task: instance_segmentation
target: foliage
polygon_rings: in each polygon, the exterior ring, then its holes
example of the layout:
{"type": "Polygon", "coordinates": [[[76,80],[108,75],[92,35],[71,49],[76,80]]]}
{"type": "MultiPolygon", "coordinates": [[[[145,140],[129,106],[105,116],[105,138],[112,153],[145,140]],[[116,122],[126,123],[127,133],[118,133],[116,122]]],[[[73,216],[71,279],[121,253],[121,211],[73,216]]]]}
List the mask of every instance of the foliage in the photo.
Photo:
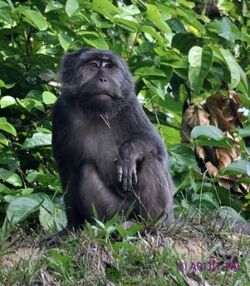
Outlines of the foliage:
{"type": "MultiPolygon", "coordinates": [[[[31,1],[22,1],[0,0],[0,110],[0,212],[4,215],[7,207],[7,218],[16,223],[21,221],[29,215],[39,212],[40,222],[45,229],[59,229],[66,223],[60,199],[61,190],[51,151],[51,116],[52,106],[59,93],[57,75],[61,56],[66,52],[88,45],[98,48],[114,50],[127,60],[136,81],[136,91],[148,115],[164,138],[169,148],[171,165],[177,188],[176,200],[176,213],[198,200],[203,212],[209,211],[220,205],[232,206],[238,211],[245,211],[250,204],[249,195],[245,199],[245,205],[241,205],[238,200],[231,198],[226,188],[217,185],[214,178],[205,178],[198,166],[194,156],[193,149],[197,142],[196,138],[205,135],[204,140],[225,138],[220,130],[208,126],[193,130],[191,144],[181,144],[180,128],[182,120],[182,112],[187,100],[198,103],[216,93],[227,96],[230,91],[234,90],[239,94],[242,112],[244,112],[243,128],[236,131],[241,142],[241,161],[235,162],[223,171],[241,174],[249,183],[250,149],[241,139],[249,136],[250,120],[250,94],[248,82],[250,71],[249,55],[250,49],[250,7],[247,0],[237,1],[218,1],[219,14],[210,16],[206,9],[201,6],[199,1],[152,1],[118,1],[101,0],[85,1],[81,0],[31,1]]],[[[221,141],[215,139],[217,146],[221,141]]]]}

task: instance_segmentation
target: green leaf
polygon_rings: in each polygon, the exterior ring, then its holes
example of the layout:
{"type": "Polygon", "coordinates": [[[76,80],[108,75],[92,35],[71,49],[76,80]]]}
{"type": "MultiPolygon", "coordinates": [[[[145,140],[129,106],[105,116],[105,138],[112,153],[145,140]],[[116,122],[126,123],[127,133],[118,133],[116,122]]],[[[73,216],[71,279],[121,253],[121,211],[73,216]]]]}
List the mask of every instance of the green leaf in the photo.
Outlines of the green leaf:
{"type": "Polygon", "coordinates": [[[9,89],[15,86],[15,83],[7,84],[2,80],[0,80],[0,88],[4,88],[9,89]]]}
{"type": "Polygon", "coordinates": [[[225,17],[224,16],[221,23],[221,27],[219,35],[224,38],[230,41],[234,41],[239,38],[240,33],[237,27],[231,23],[229,19],[225,17]]]}
{"type": "Polygon", "coordinates": [[[135,75],[143,77],[152,76],[162,77],[166,77],[165,73],[160,69],[157,68],[153,66],[151,67],[147,67],[139,68],[135,70],[135,75]]]}
{"type": "Polygon", "coordinates": [[[190,168],[192,168],[196,169],[197,167],[197,162],[194,153],[193,149],[188,145],[186,144],[177,144],[169,147],[169,151],[171,156],[171,161],[170,159],[172,169],[178,171],[176,172],[180,173],[190,168]]]}
{"type": "Polygon", "coordinates": [[[39,210],[39,208],[45,198],[45,195],[40,193],[41,194],[37,193],[38,194],[33,194],[16,198],[11,201],[7,209],[7,216],[10,221],[14,224],[22,221],[26,218],[31,214],[39,210]]]}
{"type": "Polygon", "coordinates": [[[151,94],[159,96],[163,101],[165,97],[165,95],[160,85],[154,83],[154,82],[146,80],[147,79],[143,78],[143,81],[146,86],[149,90],[151,94]]]}
{"type": "Polygon", "coordinates": [[[24,20],[30,24],[34,27],[41,31],[47,30],[48,26],[46,19],[40,12],[41,11],[31,10],[30,8],[23,6],[18,10],[23,16],[24,14],[24,20]]]}
{"type": "Polygon", "coordinates": [[[146,4],[147,10],[147,18],[157,27],[163,32],[167,40],[167,43],[170,44],[172,40],[173,35],[171,30],[167,23],[164,21],[162,16],[160,12],[157,7],[157,6],[149,4],[146,4]]]}
{"type": "Polygon", "coordinates": [[[197,194],[193,194],[192,197],[192,203],[198,208],[202,208],[200,209],[202,212],[206,211],[204,212],[209,211],[218,208],[219,206],[214,194],[213,193],[205,192],[203,193],[197,194]]]}
{"type": "Polygon", "coordinates": [[[9,145],[9,142],[5,136],[0,132],[0,144],[7,146],[9,145]]]}
{"type": "Polygon", "coordinates": [[[237,87],[240,82],[241,78],[241,74],[240,69],[241,69],[238,64],[234,57],[232,55],[229,50],[224,49],[220,48],[220,51],[227,65],[230,72],[231,77],[230,88],[231,89],[235,89],[233,88],[237,87]]]}
{"type": "Polygon", "coordinates": [[[6,118],[4,117],[0,117],[0,130],[2,130],[14,136],[18,135],[17,134],[15,127],[11,124],[7,122],[6,118]]]}
{"type": "Polygon", "coordinates": [[[210,182],[206,182],[203,180],[200,182],[195,182],[195,186],[194,188],[195,192],[210,192],[217,195],[215,196],[220,204],[221,205],[230,206],[234,208],[235,210],[240,211],[241,209],[241,203],[237,198],[232,196],[229,189],[219,186],[212,181],[210,182]]]}
{"type": "Polygon", "coordinates": [[[15,10],[15,8],[12,2],[12,0],[6,0],[7,4],[8,3],[12,10],[15,10]]]}
{"type": "Polygon", "coordinates": [[[7,191],[8,190],[7,186],[3,185],[5,184],[0,183],[0,193],[3,193],[7,191]]]}
{"type": "Polygon", "coordinates": [[[51,1],[46,5],[45,12],[46,13],[47,13],[51,11],[57,10],[63,8],[63,6],[60,2],[56,1],[51,1]]]}
{"type": "Polygon", "coordinates": [[[160,42],[164,41],[163,40],[163,39],[159,32],[156,31],[152,26],[144,25],[141,27],[141,31],[148,34],[152,37],[159,41],[160,42]]]}
{"type": "Polygon", "coordinates": [[[14,97],[10,96],[5,96],[1,98],[0,103],[1,108],[5,108],[16,104],[16,101],[14,97]]]}
{"type": "Polygon", "coordinates": [[[79,6],[78,0],[68,0],[66,1],[65,10],[66,12],[69,17],[70,17],[78,10],[79,6]]]}
{"type": "Polygon", "coordinates": [[[58,179],[57,178],[54,174],[50,173],[45,173],[39,172],[35,170],[29,170],[27,176],[26,175],[26,180],[30,183],[36,184],[34,185],[39,185],[44,186],[48,188],[50,188],[53,184],[57,183],[58,179]]]}
{"type": "Polygon", "coordinates": [[[90,32],[84,32],[82,36],[82,39],[83,37],[85,43],[93,47],[101,49],[109,49],[109,47],[107,43],[98,33],[90,32]]]}
{"type": "Polygon", "coordinates": [[[166,142],[167,146],[175,145],[181,142],[181,138],[179,130],[176,129],[168,126],[162,126],[164,125],[160,126],[160,129],[165,139],[165,144],[166,142]]]}
{"type": "Polygon", "coordinates": [[[210,47],[206,46],[202,48],[198,47],[199,46],[195,46],[190,49],[188,57],[189,63],[189,79],[191,87],[196,94],[199,94],[201,89],[203,85],[204,80],[210,70],[212,64],[213,58],[213,53],[210,47]]]}
{"type": "Polygon", "coordinates": [[[92,3],[91,8],[95,11],[99,13],[105,17],[111,20],[113,20],[113,16],[114,16],[120,12],[118,8],[114,5],[113,6],[112,1],[106,0],[93,0],[92,3]]]}
{"type": "Polygon", "coordinates": [[[228,166],[224,168],[221,172],[221,174],[234,175],[241,175],[239,174],[250,176],[250,161],[244,160],[243,159],[238,161],[233,162],[228,166]]]}
{"type": "Polygon", "coordinates": [[[115,23],[121,24],[120,26],[124,27],[125,29],[129,29],[128,30],[133,32],[138,30],[140,26],[136,19],[135,18],[131,16],[127,16],[123,17],[117,15],[113,18],[115,23]]]}
{"type": "Polygon", "coordinates": [[[34,109],[40,110],[40,111],[44,112],[44,107],[42,103],[38,100],[36,100],[32,98],[25,98],[20,100],[18,97],[16,100],[19,105],[20,105],[25,109],[30,112],[34,109]]]}
{"type": "Polygon", "coordinates": [[[48,91],[44,91],[46,92],[43,92],[42,96],[43,100],[46,105],[54,104],[57,99],[57,97],[52,93],[48,91]]]}
{"type": "Polygon", "coordinates": [[[58,34],[58,37],[60,44],[64,50],[65,51],[67,51],[69,48],[71,44],[71,43],[75,40],[66,33],[68,32],[62,32],[58,34]]]}
{"type": "Polygon", "coordinates": [[[225,137],[222,131],[216,127],[211,125],[199,125],[201,126],[197,126],[192,129],[191,136],[192,139],[196,139],[199,137],[206,137],[211,138],[218,141],[224,139],[225,137]]]}
{"type": "Polygon", "coordinates": [[[246,137],[250,137],[250,125],[249,125],[244,128],[238,130],[240,136],[244,138],[246,137]]]}
{"type": "Polygon", "coordinates": [[[201,146],[205,146],[209,147],[209,146],[213,147],[226,148],[231,148],[233,147],[233,143],[230,139],[225,137],[226,138],[224,138],[220,140],[215,140],[210,138],[206,138],[198,139],[196,140],[195,144],[201,146]]]}
{"type": "Polygon", "coordinates": [[[62,206],[50,200],[50,198],[46,196],[43,202],[40,206],[39,211],[39,220],[44,230],[53,232],[57,232],[65,228],[67,224],[67,221],[66,214],[62,206]]]}
{"type": "Polygon", "coordinates": [[[15,187],[21,187],[22,185],[22,181],[19,175],[9,170],[2,168],[0,168],[0,179],[14,186],[15,187]]]}
{"type": "Polygon", "coordinates": [[[64,255],[61,254],[58,249],[54,249],[50,251],[47,257],[47,258],[49,262],[48,264],[50,268],[55,269],[55,270],[60,272],[61,273],[67,273],[72,267],[72,259],[70,256],[64,255]]]}
{"type": "Polygon", "coordinates": [[[211,21],[207,26],[209,31],[210,31],[229,41],[233,42],[236,40],[241,38],[241,34],[239,30],[236,25],[233,24],[227,17],[223,17],[222,20],[211,21]]]}
{"type": "Polygon", "coordinates": [[[41,100],[42,98],[42,90],[39,90],[34,89],[30,90],[26,95],[25,98],[28,99],[32,99],[30,98],[37,100],[41,100]]]}
{"type": "Polygon", "coordinates": [[[22,146],[22,149],[26,149],[38,147],[43,146],[47,146],[51,145],[51,141],[52,137],[51,134],[37,133],[36,133],[30,138],[26,138],[22,146]]]}

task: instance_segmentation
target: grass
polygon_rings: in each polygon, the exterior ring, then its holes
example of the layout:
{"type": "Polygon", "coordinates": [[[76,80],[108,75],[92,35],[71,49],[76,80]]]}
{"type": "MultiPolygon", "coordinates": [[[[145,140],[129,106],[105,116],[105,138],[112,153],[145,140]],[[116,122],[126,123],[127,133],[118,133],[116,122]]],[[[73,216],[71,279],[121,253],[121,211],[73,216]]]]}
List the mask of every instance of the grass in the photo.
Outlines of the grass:
{"type": "Polygon", "coordinates": [[[39,246],[43,235],[41,231],[33,231],[24,232],[20,229],[16,229],[5,227],[0,234],[0,285],[6,286],[56,285],[141,285],[145,286],[164,285],[211,285],[250,285],[250,259],[249,255],[250,245],[249,236],[237,235],[218,228],[211,222],[206,221],[202,223],[192,222],[183,222],[171,227],[162,224],[155,226],[147,226],[140,224],[134,224],[127,230],[114,219],[104,224],[98,221],[95,226],[87,224],[84,230],[70,234],[68,238],[57,247],[47,248],[39,246]]]}

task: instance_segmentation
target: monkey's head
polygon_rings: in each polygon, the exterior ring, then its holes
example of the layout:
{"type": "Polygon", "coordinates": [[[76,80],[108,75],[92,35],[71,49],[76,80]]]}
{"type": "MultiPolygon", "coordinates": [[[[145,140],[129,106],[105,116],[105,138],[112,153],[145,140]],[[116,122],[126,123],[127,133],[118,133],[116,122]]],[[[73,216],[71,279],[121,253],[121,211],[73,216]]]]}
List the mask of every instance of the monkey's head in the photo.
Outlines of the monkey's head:
{"type": "Polygon", "coordinates": [[[121,103],[133,94],[133,85],[130,73],[126,64],[118,55],[111,51],[105,50],[100,50],[92,48],[83,48],[78,51],[73,53],[69,53],[64,57],[62,67],[61,76],[63,95],[69,98],[74,98],[84,111],[108,112],[115,108],[117,104],[121,103]]]}

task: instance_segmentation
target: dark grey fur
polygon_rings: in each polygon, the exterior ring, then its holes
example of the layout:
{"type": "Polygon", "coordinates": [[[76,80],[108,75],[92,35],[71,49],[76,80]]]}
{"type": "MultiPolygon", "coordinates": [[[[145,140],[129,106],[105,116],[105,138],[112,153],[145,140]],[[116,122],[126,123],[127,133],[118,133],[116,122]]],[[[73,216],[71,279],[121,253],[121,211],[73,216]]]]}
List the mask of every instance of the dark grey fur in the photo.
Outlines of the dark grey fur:
{"type": "Polygon", "coordinates": [[[98,213],[98,218],[104,220],[109,218],[117,212],[127,212],[132,205],[131,216],[158,219],[164,212],[167,220],[173,223],[173,185],[171,177],[166,167],[167,158],[164,144],[145,114],[135,95],[131,77],[125,62],[117,55],[110,51],[83,48],[77,52],[67,54],[64,58],[61,71],[62,93],[55,104],[53,122],[53,146],[54,154],[59,170],[64,191],[64,196],[69,228],[76,228],[83,224],[85,220],[93,221],[93,205],[98,213]]]}

